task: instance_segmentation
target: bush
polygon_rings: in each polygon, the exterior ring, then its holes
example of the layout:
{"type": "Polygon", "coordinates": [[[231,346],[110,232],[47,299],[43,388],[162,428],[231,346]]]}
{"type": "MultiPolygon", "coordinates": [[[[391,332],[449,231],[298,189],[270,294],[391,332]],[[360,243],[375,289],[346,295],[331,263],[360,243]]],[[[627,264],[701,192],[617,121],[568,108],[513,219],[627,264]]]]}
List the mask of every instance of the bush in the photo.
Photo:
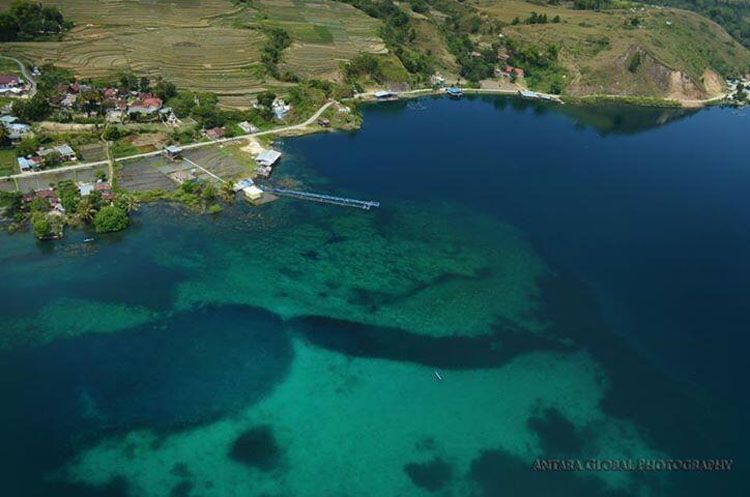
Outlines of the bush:
{"type": "Polygon", "coordinates": [[[129,221],[128,217],[125,211],[115,206],[110,205],[102,208],[96,215],[94,219],[94,226],[97,233],[116,232],[127,228],[129,221]]]}
{"type": "Polygon", "coordinates": [[[46,213],[40,212],[34,212],[31,217],[31,221],[32,227],[34,234],[37,238],[41,240],[49,238],[52,234],[52,227],[50,222],[46,213]]]}

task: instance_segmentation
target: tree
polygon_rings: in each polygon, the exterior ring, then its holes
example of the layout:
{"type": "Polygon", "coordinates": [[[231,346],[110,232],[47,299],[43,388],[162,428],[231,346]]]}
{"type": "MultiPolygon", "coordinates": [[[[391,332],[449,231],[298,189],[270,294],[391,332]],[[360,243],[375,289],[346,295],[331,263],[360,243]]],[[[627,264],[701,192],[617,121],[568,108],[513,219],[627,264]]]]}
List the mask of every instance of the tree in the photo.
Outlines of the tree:
{"type": "Polygon", "coordinates": [[[2,125],[0,125],[0,146],[5,144],[8,138],[8,133],[6,128],[2,125]]]}
{"type": "Polygon", "coordinates": [[[43,240],[51,237],[52,233],[52,226],[50,222],[47,214],[42,212],[34,212],[31,217],[31,221],[32,227],[34,234],[38,239],[43,240]]]}
{"type": "Polygon", "coordinates": [[[259,105],[263,107],[270,108],[275,100],[277,96],[275,93],[268,91],[264,91],[257,96],[257,101],[259,105]]]}
{"type": "Polygon", "coordinates": [[[76,213],[79,202],[81,198],[78,189],[72,181],[64,181],[58,183],[56,189],[59,195],[60,201],[66,212],[71,214],[76,213]]]}
{"type": "Polygon", "coordinates": [[[92,223],[97,213],[97,208],[94,197],[93,198],[91,194],[87,196],[82,198],[79,202],[76,209],[77,214],[81,220],[87,223],[92,223]]]}
{"type": "Polygon", "coordinates": [[[38,93],[29,100],[16,100],[13,104],[12,109],[14,114],[23,120],[28,121],[38,121],[42,120],[49,115],[51,108],[45,96],[40,93],[38,93]]]}
{"type": "Polygon", "coordinates": [[[124,71],[119,74],[119,81],[122,88],[126,90],[137,90],[140,82],[138,78],[135,74],[128,72],[124,71]]]}
{"type": "Polygon", "coordinates": [[[96,214],[94,218],[94,226],[97,233],[116,232],[127,228],[129,221],[127,214],[123,209],[113,205],[102,207],[96,214]]]}
{"type": "Polygon", "coordinates": [[[58,152],[52,152],[44,156],[43,163],[43,169],[49,169],[61,166],[63,162],[62,157],[58,152]]]}
{"type": "Polygon", "coordinates": [[[145,93],[149,91],[150,87],[150,82],[149,78],[145,77],[141,77],[139,81],[138,88],[140,91],[145,93]]]}
{"type": "Polygon", "coordinates": [[[156,83],[153,87],[153,90],[156,96],[166,102],[168,100],[176,96],[177,92],[176,86],[172,83],[161,78],[159,78],[156,83]]]}
{"type": "Polygon", "coordinates": [[[39,140],[37,137],[26,136],[21,139],[20,143],[16,147],[16,153],[18,157],[23,157],[35,154],[40,145],[39,140]]]}
{"type": "Polygon", "coordinates": [[[118,207],[127,213],[138,211],[139,203],[136,197],[130,194],[124,194],[119,196],[118,197],[116,203],[118,207]]]}

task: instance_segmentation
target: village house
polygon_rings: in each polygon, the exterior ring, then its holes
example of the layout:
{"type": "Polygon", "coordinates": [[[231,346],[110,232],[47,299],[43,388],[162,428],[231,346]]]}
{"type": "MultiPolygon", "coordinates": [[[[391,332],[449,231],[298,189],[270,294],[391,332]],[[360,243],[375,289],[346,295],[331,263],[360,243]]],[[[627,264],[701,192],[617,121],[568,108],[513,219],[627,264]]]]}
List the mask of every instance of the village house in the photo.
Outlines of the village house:
{"type": "Polygon", "coordinates": [[[161,109],[163,104],[162,100],[150,94],[139,94],[135,101],[132,102],[128,108],[128,113],[133,114],[142,114],[146,115],[155,113],[161,109]]]}
{"type": "Polygon", "coordinates": [[[31,156],[27,157],[17,157],[17,163],[21,173],[31,172],[38,169],[43,165],[43,161],[41,157],[37,156],[31,156]]]}
{"type": "Polygon", "coordinates": [[[79,193],[81,197],[84,197],[89,195],[94,191],[94,187],[95,187],[93,183],[86,182],[82,182],[78,184],[79,193]]]}
{"type": "Polygon", "coordinates": [[[75,151],[67,144],[63,144],[50,148],[40,148],[36,154],[42,158],[48,155],[54,153],[58,153],[60,156],[63,162],[76,161],[77,159],[75,151]]]}
{"type": "Polygon", "coordinates": [[[105,182],[97,182],[94,187],[94,191],[99,192],[103,201],[111,202],[115,196],[110,185],[105,182]]]}
{"type": "Polygon", "coordinates": [[[24,82],[19,77],[15,75],[5,74],[0,74],[0,93],[5,93],[18,94],[22,93],[25,89],[24,82]]]}
{"type": "Polygon", "coordinates": [[[285,118],[288,113],[291,109],[291,105],[287,104],[281,97],[277,97],[272,104],[272,110],[277,119],[281,120],[285,118]]]}
{"type": "Polygon", "coordinates": [[[31,128],[28,124],[18,123],[13,123],[5,126],[7,133],[7,138],[13,142],[18,142],[25,135],[31,132],[31,128]]]}
{"type": "Polygon", "coordinates": [[[29,203],[37,199],[41,199],[46,200],[51,208],[60,213],[64,213],[65,210],[61,203],[59,198],[53,188],[44,188],[25,194],[22,198],[24,203],[29,203]]]}
{"type": "Polygon", "coordinates": [[[253,133],[257,133],[259,130],[258,128],[247,121],[244,121],[238,124],[238,125],[245,133],[249,134],[253,133]]]}
{"type": "Polygon", "coordinates": [[[179,159],[182,153],[182,149],[180,147],[173,145],[168,145],[164,150],[164,154],[167,158],[171,160],[175,160],[179,159]]]}
{"type": "Polygon", "coordinates": [[[224,137],[225,133],[225,129],[222,127],[216,127],[204,131],[205,136],[212,140],[216,140],[221,138],[224,137]]]}
{"type": "Polygon", "coordinates": [[[31,127],[27,124],[19,123],[17,117],[10,115],[4,115],[0,117],[0,125],[6,129],[8,139],[15,143],[25,135],[31,132],[31,127]]]}

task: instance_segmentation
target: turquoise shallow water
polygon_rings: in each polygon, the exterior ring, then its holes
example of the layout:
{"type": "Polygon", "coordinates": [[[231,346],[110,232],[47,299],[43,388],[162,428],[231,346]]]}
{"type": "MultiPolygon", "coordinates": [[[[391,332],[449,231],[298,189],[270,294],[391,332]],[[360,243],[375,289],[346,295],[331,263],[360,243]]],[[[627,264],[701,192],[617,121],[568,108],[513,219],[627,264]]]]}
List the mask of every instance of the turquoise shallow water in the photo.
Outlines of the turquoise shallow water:
{"type": "Polygon", "coordinates": [[[239,203],[218,216],[196,216],[172,205],[143,207],[129,231],[82,244],[83,234],[71,231],[63,241],[41,245],[26,235],[0,235],[0,293],[4,326],[0,338],[0,438],[0,474],[10,495],[252,496],[403,495],[499,496],[744,495],[745,403],[738,378],[748,373],[743,361],[750,269],[744,255],[750,247],[750,208],[744,200],[750,177],[740,151],[748,121],[746,116],[720,108],[696,113],[656,110],[531,106],[514,99],[425,100],[366,107],[364,128],[357,133],[321,135],[287,140],[280,174],[306,188],[380,200],[383,207],[370,213],[285,199],[257,209],[239,203]],[[587,473],[540,473],[529,470],[536,457],[732,457],[738,462],[734,472],[709,474],[587,473]]]}

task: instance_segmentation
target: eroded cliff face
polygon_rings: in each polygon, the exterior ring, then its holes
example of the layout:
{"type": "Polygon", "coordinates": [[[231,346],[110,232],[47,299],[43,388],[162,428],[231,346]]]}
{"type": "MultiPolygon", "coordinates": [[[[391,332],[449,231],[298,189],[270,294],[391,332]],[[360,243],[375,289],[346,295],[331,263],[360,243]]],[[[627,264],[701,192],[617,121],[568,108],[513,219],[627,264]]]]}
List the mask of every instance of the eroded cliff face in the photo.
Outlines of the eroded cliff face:
{"type": "Polygon", "coordinates": [[[574,76],[567,89],[568,93],[575,95],[603,94],[610,95],[643,96],[653,96],[685,101],[692,101],[710,98],[721,95],[724,89],[722,78],[714,71],[709,68],[705,68],[700,78],[691,77],[686,72],[670,68],[639,46],[631,46],[627,50],[612,58],[610,62],[599,66],[598,70],[591,70],[583,64],[579,67],[571,68],[574,76]]]}

